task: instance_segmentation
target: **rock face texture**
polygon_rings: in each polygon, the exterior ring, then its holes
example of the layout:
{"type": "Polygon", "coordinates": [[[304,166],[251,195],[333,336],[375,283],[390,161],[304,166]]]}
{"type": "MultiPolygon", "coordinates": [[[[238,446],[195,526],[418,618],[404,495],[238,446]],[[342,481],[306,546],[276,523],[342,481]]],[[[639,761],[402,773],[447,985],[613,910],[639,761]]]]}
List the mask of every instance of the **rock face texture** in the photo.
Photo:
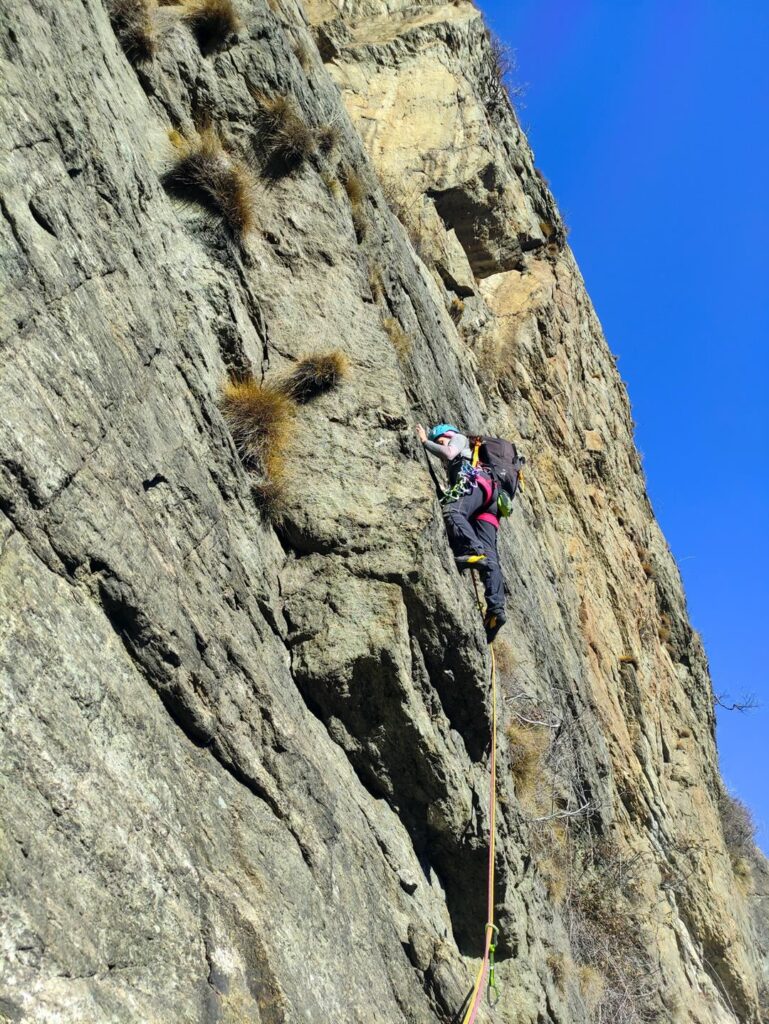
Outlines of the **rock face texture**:
{"type": "Polygon", "coordinates": [[[730,807],[718,775],[707,659],[688,622],[681,582],[647,499],[625,391],[565,240],[565,228],[506,97],[480,12],[470,4],[386,0],[239,0],[237,34],[214,44],[184,6],[31,0],[0,13],[3,68],[0,250],[4,275],[0,384],[0,725],[3,777],[0,847],[0,1020],[54,1022],[329,1022],[458,1021],[479,959],[485,926],[490,663],[470,582],[455,571],[414,423],[446,420],[515,438],[529,461],[528,484],[499,540],[509,587],[509,622],[499,640],[498,1005],[480,1016],[509,1024],[659,1021],[726,1024],[767,1020],[769,871],[749,842],[727,844],[730,807]],[[238,456],[219,401],[229,375],[276,381],[309,352],[341,350],[352,365],[344,385],[297,410],[285,500],[268,509],[238,456]],[[193,194],[183,201],[167,187],[180,142],[213,125],[224,145],[218,168],[238,158],[253,165],[255,226],[240,239],[193,194]],[[310,147],[294,167],[271,168],[256,97],[292,96],[301,121],[335,143],[310,147]]]}

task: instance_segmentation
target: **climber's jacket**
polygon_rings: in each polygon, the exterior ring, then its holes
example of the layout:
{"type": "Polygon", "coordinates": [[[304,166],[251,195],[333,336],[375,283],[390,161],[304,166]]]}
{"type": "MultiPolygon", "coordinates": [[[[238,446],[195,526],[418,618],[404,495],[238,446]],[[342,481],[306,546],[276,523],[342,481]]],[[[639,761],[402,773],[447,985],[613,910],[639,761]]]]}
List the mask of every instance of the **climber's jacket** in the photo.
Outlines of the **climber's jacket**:
{"type": "Polygon", "coordinates": [[[453,501],[475,486],[479,487],[485,499],[478,512],[473,515],[474,519],[491,523],[497,529],[499,525],[499,518],[496,512],[496,505],[499,492],[499,486],[488,470],[482,467],[472,467],[473,451],[469,437],[461,433],[455,428],[443,424],[433,428],[424,444],[425,449],[446,463],[451,487],[444,498],[445,502],[453,501]],[[438,444],[432,437],[448,436],[451,442],[447,445],[438,444]]]}

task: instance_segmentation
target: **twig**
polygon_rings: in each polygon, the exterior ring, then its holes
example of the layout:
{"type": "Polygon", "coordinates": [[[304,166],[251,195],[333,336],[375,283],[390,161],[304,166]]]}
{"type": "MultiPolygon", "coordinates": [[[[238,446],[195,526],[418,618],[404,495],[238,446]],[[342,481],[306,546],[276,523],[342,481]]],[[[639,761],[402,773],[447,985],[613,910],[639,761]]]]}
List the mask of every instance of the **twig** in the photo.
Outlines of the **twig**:
{"type": "Polygon", "coordinates": [[[552,814],[537,818],[529,819],[531,823],[538,823],[558,819],[570,818],[582,813],[590,808],[590,801],[588,801],[580,807],[576,809],[568,811],[559,811],[552,814]]]}

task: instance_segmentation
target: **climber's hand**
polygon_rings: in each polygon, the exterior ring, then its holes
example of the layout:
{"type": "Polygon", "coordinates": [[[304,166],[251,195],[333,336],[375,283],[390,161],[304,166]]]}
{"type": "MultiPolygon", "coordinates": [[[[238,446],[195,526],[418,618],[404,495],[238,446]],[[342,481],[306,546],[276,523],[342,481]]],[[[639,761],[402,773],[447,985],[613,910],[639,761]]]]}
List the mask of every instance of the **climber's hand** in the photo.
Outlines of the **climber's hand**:
{"type": "Polygon", "coordinates": [[[420,423],[416,427],[416,432],[422,444],[424,444],[427,440],[427,436],[426,432],[424,428],[420,423]]]}

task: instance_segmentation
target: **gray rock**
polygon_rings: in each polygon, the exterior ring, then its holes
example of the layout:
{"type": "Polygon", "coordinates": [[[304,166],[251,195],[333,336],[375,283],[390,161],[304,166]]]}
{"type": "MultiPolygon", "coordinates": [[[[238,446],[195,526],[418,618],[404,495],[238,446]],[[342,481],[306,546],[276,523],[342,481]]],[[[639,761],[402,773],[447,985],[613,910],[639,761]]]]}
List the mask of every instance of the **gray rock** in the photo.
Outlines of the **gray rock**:
{"type": "Polygon", "coordinates": [[[750,893],[731,898],[734,877],[714,809],[718,777],[705,653],[688,623],[679,577],[652,515],[633,442],[628,400],[561,232],[561,221],[509,105],[494,94],[484,30],[471,4],[359,3],[238,2],[243,28],[221,51],[205,54],[175,6],[155,10],[156,53],[150,61],[130,63],[99,0],[60,5],[40,0],[1,11],[3,65],[0,254],[4,276],[0,386],[0,729],[3,762],[0,1017],[43,1022],[451,1022],[471,987],[485,931],[490,663],[471,586],[455,572],[413,424],[447,418],[524,438],[532,476],[500,543],[510,591],[507,657],[500,656],[497,906],[501,1022],[588,1021],[584,973],[555,970],[576,951],[572,889],[586,854],[613,836],[636,871],[649,922],[642,929],[629,896],[624,919],[654,969],[647,1006],[674,1021],[755,1021],[767,947],[750,893]],[[293,174],[257,180],[256,228],[240,243],[198,205],[172,198],[162,180],[175,155],[167,134],[210,118],[231,150],[250,160],[261,146],[250,88],[293,94],[308,123],[339,126],[338,155],[315,154],[293,174]],[[273,519],[258,504],[218,404],[228,373],[274,380],[305,353],[340,349],[352,362],[345,386],[298,409],[288,501],[273,519]],[[377,105],[376,69],[407,98],[422,87],[426,116],[403,122],[396,103],[371,126],[411,125],[417,184],[442,261],[421,260],[378,185],[382,152],[360,124],[355,85],[368,80],[366,103],[377,105]],[[420,140],[430,124],[428,82],[454,77],[467,119],[450,109],[433,126],[475,134],[464,158],[420,140]],[[530,716],[551,734],[529,793],[516,760],[515,729],[530,716]],[[361,177],[360,210],[330,188],[336,159],[361,177]],[[449,313],[455,271],[466,303],[461,334],[449,313]],[[399,321],[409,342],[396,352],[382,320],[399,321]]]}

